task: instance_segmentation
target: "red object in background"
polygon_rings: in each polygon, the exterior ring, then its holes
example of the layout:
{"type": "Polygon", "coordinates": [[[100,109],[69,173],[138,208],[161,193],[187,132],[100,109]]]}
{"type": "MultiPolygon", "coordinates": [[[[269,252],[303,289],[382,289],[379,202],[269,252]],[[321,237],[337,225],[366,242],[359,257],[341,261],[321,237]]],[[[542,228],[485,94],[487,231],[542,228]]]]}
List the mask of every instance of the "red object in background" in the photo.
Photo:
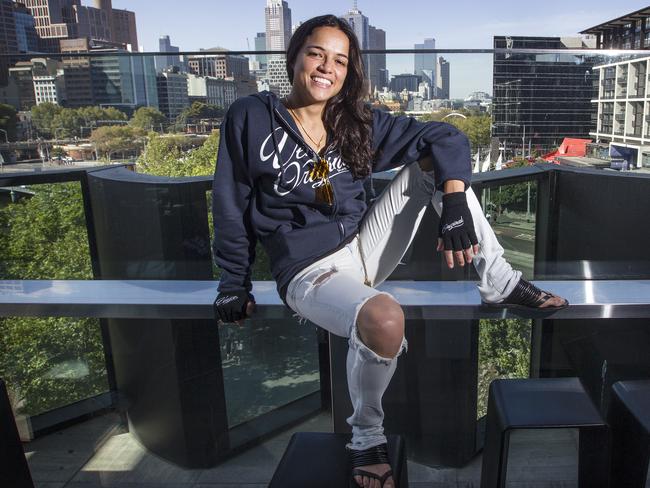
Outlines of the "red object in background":
{"type": "Polygon", "coordinates": [[[586,145],[593,141],[590,139],[564,138],[563,142],[557,150],[542,156],[545,161],[552,162],[556,164],[560,164],[556,159],[557,156],[577,157],[582,157],[586,155],[586,145]]]}

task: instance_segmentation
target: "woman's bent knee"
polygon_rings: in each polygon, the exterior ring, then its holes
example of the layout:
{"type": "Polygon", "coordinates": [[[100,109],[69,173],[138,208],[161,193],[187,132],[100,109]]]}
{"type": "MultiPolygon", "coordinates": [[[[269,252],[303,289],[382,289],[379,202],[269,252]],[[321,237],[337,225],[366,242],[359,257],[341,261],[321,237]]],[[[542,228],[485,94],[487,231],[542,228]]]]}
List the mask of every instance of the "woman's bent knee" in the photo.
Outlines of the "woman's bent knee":
{"type": "Polygon", "coordinates": [[[387,295],[378,295],[371,298],[362,306],[357,318],[357,328],[361,341],[379,356],[390,358],[394,357],[399,353],[404,337],[404,314],[399,304],[391,297],[387,295]]]}

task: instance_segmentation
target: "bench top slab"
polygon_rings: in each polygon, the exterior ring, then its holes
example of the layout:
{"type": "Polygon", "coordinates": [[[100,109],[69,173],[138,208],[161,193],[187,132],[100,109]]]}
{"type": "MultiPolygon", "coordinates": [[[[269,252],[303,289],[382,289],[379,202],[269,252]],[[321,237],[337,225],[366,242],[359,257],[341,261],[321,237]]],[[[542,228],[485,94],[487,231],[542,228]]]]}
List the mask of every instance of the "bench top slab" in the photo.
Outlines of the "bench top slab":
{"type": "MultiPolygon", "coordinates": [[[[218,281],[144,280],[0,280],[0,316],[30,316],[120,318],[213,318],[212,304],[217,294],[218,281]]],[[[572,281],[535,281],[537,286],[566,297],[572,306],[541,317],[533,312],[510,309],[496,309],[482,306],[476,285],[472,282],[428,281],[388,281],[378,288],[390,293],[401,303],[408,319],[447,319],[510,318],[515,317],[565,319],[600,318],[650,318],[650,280],[606,280],[598,281],[576,280],[572,281]]],[[[257,304],[257,319],[291,318],[292,313],[280,300],[273,281],[257,281],[252,285],[257,304]]]]}

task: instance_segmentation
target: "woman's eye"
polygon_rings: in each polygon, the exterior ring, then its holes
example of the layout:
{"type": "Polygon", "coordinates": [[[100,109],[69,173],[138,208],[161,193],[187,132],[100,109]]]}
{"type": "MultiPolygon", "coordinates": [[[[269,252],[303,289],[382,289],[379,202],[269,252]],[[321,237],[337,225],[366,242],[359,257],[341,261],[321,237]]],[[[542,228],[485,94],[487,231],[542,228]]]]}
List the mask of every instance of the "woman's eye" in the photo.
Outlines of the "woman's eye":
{"type": "Polygon", "coordinates": [[[321,57],[321,53],[317,52],[309,52],[308,55],[311,56],[317,57],[321,57]]]}
{"type": "Polygon", "coordinates": [[[345,67],[346,66],[346,62],[342,60],[337,60],[337,63],[340,65],[345,67]]]}

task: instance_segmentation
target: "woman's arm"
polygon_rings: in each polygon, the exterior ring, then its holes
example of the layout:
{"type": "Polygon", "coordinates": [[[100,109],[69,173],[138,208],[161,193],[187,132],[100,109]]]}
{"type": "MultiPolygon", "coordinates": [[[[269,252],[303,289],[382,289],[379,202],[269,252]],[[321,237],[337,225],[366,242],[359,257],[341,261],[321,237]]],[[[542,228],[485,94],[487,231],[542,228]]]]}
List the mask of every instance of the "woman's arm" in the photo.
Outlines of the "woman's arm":
{"type": "Polygon", "coordinates": [[[471,158],[469,144],[466,136],[452,125],[439,122],[422,123],[411,117],[403,116],[394,116],[379,110],[373,110],[373,149],[377,152],[373,165],[373,172],[379,172],[427,158],[435,175],[437,188],[442,190],[446,181],[453,180],[461,180],[464,184],[464,189],[469,187],[471,176],[471,158]]]}
{"type": "Polygon", "coordinates": [[[222,270],[219,292],[250,292],[252,287],[251,280],[251,269],[255,256],[256,238],[250,220],[249,204],[252,192],[252,183],[245,154],[243,130],[246,114],[233,109],[234,105],[226,116],[220,130],[220,141],[212,193],[212,209],[215,232],[213,244],[213,255],[216,263],[222,270]]]}

